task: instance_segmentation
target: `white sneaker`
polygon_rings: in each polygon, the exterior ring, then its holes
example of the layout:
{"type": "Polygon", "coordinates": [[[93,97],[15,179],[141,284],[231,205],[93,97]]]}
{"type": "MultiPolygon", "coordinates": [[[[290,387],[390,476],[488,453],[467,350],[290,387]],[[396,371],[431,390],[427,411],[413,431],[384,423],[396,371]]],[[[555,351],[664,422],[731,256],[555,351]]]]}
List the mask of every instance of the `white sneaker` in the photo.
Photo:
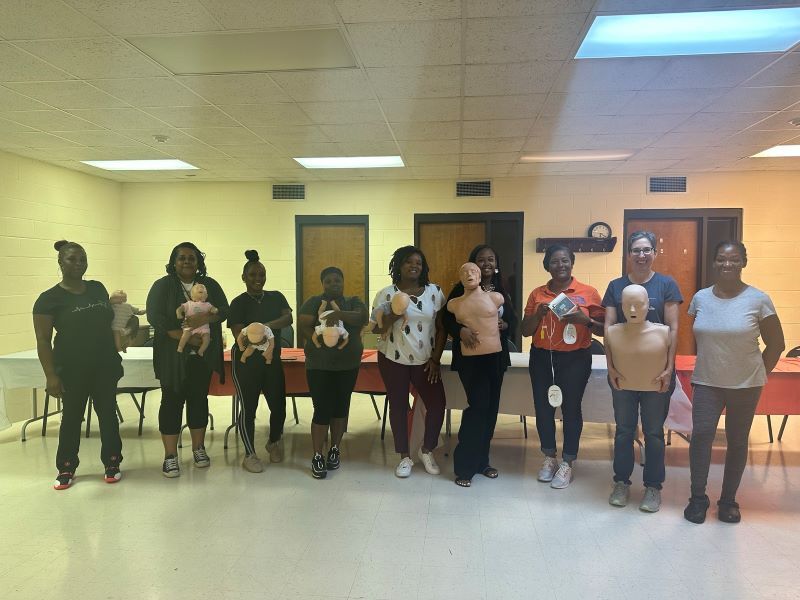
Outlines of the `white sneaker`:
{"type": "Polygon", "coordinates": [[[651,487],[646,487],[644,494],[639,506],[639,509],[644,512],[654,513],[659,511],[661,504],[661,490],[651,487]]]}
{"type": "Polygon", "coordinates": [[[404,457],[400,462],[396,468],[395,473],[397,477],[402,478],[406,478],[410,476],[413,465],[413,460],[409,457],[404,457]]]}
{"type": "Polygon", "coordinates": [[[418,455],[425,469],[429,474],[434,475],[440,475],[440,469],[433,456],[432,452],[426,453],[423,452],[422,448],[419,449],[418,455]]]}
{"type": "Polygon", "coordinates": [[[546,456],[541,469],[538,474],[538,481],[545,482],[551,482],[558,468],[558,460],[554,457],[546,456]]]}
{"type": "Polygon", "coordinates": [[[242,465],[244,469],[252,473],[259,473],[263,472],[263,464],[257,455],[258,454],[253,453],[245,456],[242,465]]]}
{"type": "Polygon", "coordinates": [[[562,461],[557,471],[553,477],[551,482],[550,487],[556,489],[563,489],[569,486],[573,478],[573,469],[566,461],[562,461]]]}

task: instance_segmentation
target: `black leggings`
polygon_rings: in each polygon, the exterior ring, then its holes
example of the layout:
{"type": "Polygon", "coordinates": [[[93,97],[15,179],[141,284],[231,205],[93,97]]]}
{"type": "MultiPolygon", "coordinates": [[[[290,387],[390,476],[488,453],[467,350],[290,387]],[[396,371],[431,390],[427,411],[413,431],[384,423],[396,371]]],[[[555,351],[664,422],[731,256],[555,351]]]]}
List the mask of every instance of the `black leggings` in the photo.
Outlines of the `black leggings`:
{"type": "Polygon", "coordinates": [[[320,425],[329,425],[332,419],[348,418],[351,396],[357,379],[359,368],[344,371],[310,370],[305,371],[314,409],[312,423],[320,425]]]}
{"type": "Polygon", "coordinates": [[[274,442],[281,439],[286,418],[286,403],[285,380],[282,361],[278,358],[273,358],[272,363],[266,364],[262,353],[257,352],[251,355],[244,364],[240,362],[241,352],[235,343],[231,353],[232,377],[234,383],[239,411],[237,427],[247,454],[255,453],[254,438],[254,423],[260,394],[264,393],[270,412],[270,423],[269,442],[274,442]]]}
{"type": "Polygon", "coordinates": [[[91,395],[94,410],[98,418],[101,440],[101,459],[104,465],[109,465],[111,461],[121,462],[122,458],[121,451],[122,447],[116,410],[116,388],[122,372],[117,366],[112,374],[102,372],[64,373],[60,375],[63,384],[62,405],[62,413],[56,462],[56,468],[60,471],[75,471],[79,464],[78,453],[80,444],[82,423],[88,399],[91,395]]]}
{"type": "Polygon", "coordinates": [[[181,383],[178,390],[162,385],[162,397],[159,412],[159,432],[164,435],[179,435],[181,427],[184,402],[186,406],[186,421],[190,429],[205,429],[208,424],[208,392],[212,371],[204,359],[196,355],[190,355],[187,359],[184,379],[181,383]]]}

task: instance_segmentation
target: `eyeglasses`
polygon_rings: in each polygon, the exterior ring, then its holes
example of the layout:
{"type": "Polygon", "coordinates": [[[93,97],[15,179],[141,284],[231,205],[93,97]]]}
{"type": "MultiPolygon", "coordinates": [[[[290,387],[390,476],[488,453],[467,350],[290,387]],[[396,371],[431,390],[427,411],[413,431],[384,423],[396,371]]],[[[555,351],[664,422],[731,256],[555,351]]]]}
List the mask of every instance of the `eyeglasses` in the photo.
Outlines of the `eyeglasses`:
{"type": "Polygon", "coordinates": [[[641,248],[634,248],[630,250],[630,254],[635,255],[649,256],[654,252],[654,248],[650,247],[643,247],[641,248]]]}

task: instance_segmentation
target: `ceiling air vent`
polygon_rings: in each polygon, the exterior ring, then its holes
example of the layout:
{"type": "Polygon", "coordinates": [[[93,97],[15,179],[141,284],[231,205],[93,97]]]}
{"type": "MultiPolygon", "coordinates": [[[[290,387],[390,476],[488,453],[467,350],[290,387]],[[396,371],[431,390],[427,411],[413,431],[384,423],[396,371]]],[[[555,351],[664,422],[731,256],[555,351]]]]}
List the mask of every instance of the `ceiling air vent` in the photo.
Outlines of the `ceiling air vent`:
{"type": "Polygon", "coordinates": [[[482,180],[480,181],[456,181],[456,197],[491,197],[491,180],[482,180]]]}
{"type": "Polygon", "coordinates": [[[278,201],[298,201],[306,199],[304,184],[273,184],[272,189],[272,199],[278,201]]]}
{"type": "Polygon", "coordinates": [[[687,177],[683,176],[655,176],[648,178],[648,189],[649,193],[685,193],[687,190],[687,177]]]}

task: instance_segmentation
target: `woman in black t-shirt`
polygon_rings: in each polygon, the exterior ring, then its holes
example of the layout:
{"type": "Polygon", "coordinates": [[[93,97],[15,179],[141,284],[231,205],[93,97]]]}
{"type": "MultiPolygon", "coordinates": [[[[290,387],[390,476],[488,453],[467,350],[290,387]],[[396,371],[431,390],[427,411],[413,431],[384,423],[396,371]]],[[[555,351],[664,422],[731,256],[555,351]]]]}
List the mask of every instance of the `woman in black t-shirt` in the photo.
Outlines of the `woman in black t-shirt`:
{"type": "Polygon", "coordinates": [[[228,302],[218,282],[206,275],[205,255],[191,242],[182,242],[172,249],[166,269],[167,275],[155,281],[148,294],[146,306],[148,321],[154,329],[153,363],[155,375],[160,381],[162,396],[159,411],[159,428],[165,453],[162,469],[164,477],[173,478],[180,476],[180,467],[177,455],[177,447],[181,426],[184,403],[186,407],[186,420],[191,436],[194,465],[199,468],[210,467],[210,459],[204,447],[204,442],[208,418],[208,390],[213,370],[224,380],[221,322],[228,316],[228,302]],[[208,300],[219,312],[189,315],[182,320],[176,316],[176,309],[189,299],[193,284],[204,284],[208,293],[208,300]],[[177,349],[184,327],[194,329],[207,324],[210,329],[210,344],[201,357],[197,351],[202,341],[201,335],[193,334],[181,353],[177,349]]]}
{"type": "Polygon", "coordinates": [[[92,397],[94,408],[98,417],[101,439],[101,459],[105,467],[105,482],[114,483],[120,480],[121,442],[116,412],[116,385],[122,375],[121,359],[115,348],[111,327],[113,312],[106,289],[100,282],[83,279],[88,264],[85,250],[77,243],[63,240],[55,243],[63,280],[40,295],[33,307],[33,320],[39,359],[46,377],[46,392],[52,396],[62,399],[62,417],[56,461],[58,472],[53,488],[60,490],[70,487],[79,463],[78,455],[82,420],[88,398],[92,397]],[[58,332],[51,346],[53,329],[58,332]]]}
{"type": "Polygon", "coordinates": [[[337,267],[328,267],[322,270],[320,277],[324,294],[310,297],[299,310],[298,328],[305,338],[306,374],[314,408],[311,431],[314,454],[311,464],[312,476],[318,479],[325,478],[328,470],[338,469],[340,465],[339,446],[346,428],[351,396],[359,372],[363,347],[360,333],[368,318],[366,306],[358,297],[345,297],[343,272],[337,267]],[[324,309],[333,311],[324,320],[329,325],[337,325],[341,321],[348,334],[348,341],[341,349],[336,346],[329,348],[322,342],[318,348],[312,341],[315,326],[319,321],[320,308],[324,302],[324,309]],[[329,427],[331,434],[331,444],[326,458],[322,455],[329,427]]]}
{"type": "Polygon", "coordinates": [[[256,453],[254,443],[254,422],[260,394],[264,393],[270,412],[270,431],[266,448],[273,463],[281,462],[283,458],[282,434],[286,415],[286,402],[285,379],[281,358],[281,328],[293,324],[292,311],[283,294],[278,291],[265,291],[266,271],[256,250],[249,250],[244,253],[247,259],[243,269],[242,279],[247,290],[231,302],[228,324],[236,341],[243,328],[254,322],[263,323],[271,328],[275,337],[272,363],[267,364],[260,352],[253,353],[244,364],[240,362],[241,352],[234,341],[231,348],[231,358],[232,376],[236,390],[236,397],[239,404],[237,427],[245,448],[244,469],[256,473],[263,471],[263,465],[256,453]]]}

